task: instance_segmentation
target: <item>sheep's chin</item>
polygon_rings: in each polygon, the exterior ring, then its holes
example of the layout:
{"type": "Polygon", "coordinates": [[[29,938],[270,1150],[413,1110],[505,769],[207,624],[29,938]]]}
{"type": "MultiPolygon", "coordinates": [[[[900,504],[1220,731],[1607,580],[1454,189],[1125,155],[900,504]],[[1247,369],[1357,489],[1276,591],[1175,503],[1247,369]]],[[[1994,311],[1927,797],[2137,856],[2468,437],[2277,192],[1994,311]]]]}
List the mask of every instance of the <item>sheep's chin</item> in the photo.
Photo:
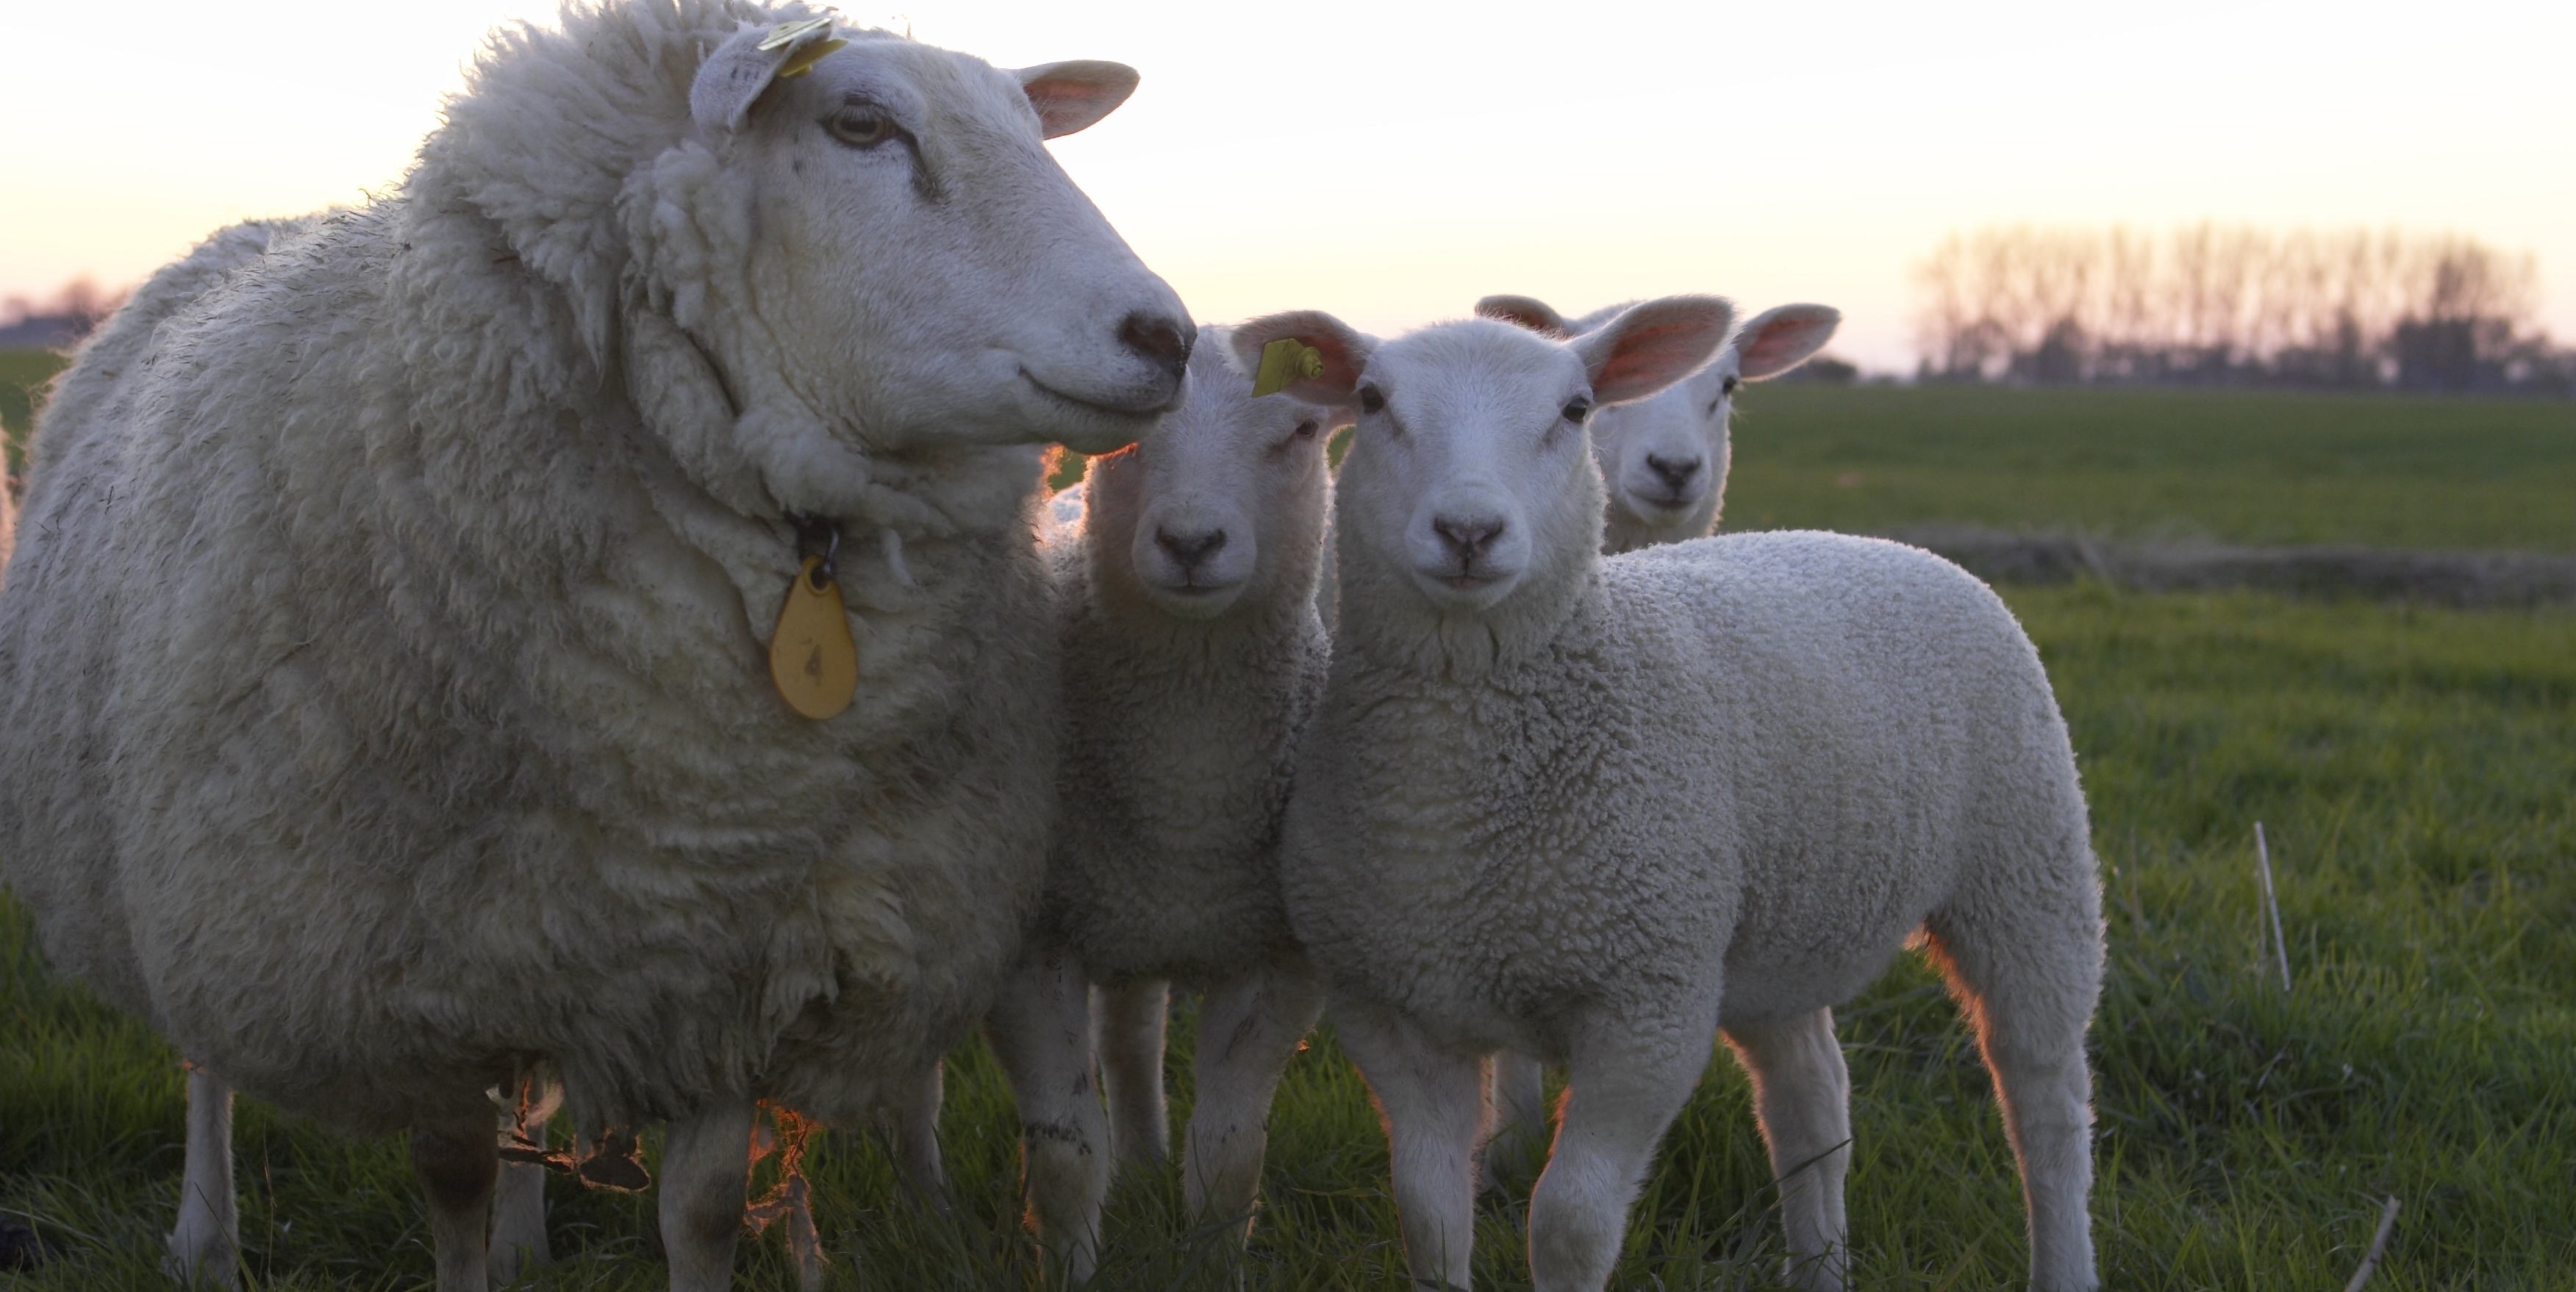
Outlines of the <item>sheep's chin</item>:
{"type": "Polygon", "coordinates": [[[1192,585],[1184,586],[1168,586],[1149,582],[1144,585],[1147,596],[1163,612],[1175,618],[1197,621],[1209,620],[1220,616],[1237,601],[1245,585],[1240,581],[1219,586],[1192,585]]]}

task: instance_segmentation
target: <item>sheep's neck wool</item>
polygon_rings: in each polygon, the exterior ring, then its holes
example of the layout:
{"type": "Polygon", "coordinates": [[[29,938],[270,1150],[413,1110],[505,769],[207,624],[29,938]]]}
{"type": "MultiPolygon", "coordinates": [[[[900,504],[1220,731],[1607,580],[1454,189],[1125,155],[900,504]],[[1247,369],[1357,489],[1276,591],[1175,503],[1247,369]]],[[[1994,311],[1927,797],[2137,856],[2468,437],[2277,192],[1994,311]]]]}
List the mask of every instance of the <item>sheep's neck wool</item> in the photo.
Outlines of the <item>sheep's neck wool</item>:
{"type": "Polygon", "coordinates": [[[769,665],[774,687],[792,709],[812,720],[828,719],[842,712],[852,702],[857,682],[857,658],[838,583],[825,556],[808,553],[788,588],[770,644],[769,665]]]}

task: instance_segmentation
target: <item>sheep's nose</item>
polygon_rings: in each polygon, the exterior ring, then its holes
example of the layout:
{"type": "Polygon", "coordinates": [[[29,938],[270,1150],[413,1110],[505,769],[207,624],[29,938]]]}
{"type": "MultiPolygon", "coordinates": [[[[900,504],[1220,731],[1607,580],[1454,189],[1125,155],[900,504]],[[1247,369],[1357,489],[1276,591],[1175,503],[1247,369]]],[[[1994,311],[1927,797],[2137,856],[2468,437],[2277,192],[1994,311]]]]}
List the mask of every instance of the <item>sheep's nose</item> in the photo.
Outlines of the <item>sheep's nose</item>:
{"type": "Polygon", "coordinates": [[[1139,310],[1127,316],[1122,323],[1118,337],[1129,350],[1147,362],[1160,368],[1176,381],[1182,377],[1195,339],[1195,325],[1187,320],[1139,310]]]}
{"type": "Polygon", "coordinates": [[[1433,528],[1464,566],[1470,564],[1504,531],[1505,523],[1501,517],[1443,517],[1433,520],[1433,528]]]}
{"type": "Polygon", "coordinates": [[[1206,557],[1223,547],[1226,541],[1226,535],[1222,528],[1189,535],[1180,535],[1158,527],[1155,536],[1155,541],[1185,573],[1191,571],[1206,557]]]}
{"type": "Polygon", "coordinates": [[[1701,468],[1702,460],[1697,457],[1670,459],[1649,453],[1645,459],[1648,466],[1676,496],[1686,488],[1701,468]]]}

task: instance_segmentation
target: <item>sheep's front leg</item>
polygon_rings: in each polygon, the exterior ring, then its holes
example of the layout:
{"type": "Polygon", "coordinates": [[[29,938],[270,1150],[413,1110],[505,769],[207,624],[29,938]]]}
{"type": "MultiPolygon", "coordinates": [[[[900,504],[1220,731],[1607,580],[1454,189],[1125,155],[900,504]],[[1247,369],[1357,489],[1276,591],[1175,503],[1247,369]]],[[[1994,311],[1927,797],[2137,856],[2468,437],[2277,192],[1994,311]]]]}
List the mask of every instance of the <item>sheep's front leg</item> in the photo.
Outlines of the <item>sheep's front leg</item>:
{"type": "Polygon", "coordinates": [[[938,1118],[944,1102],[944,1065],[935,1062],[914,1081],[892,1093],[882,1111],[897,1162],[905,1180],[919,1198],[943,1215],[951,1210],[945,1190],[943,1161],[938,1135],[938,1118]]]}
{"type": "Polygon", "coordinates": [[[1169,983],[1162,979],[1139,979],[1114,988],[1094,989],[1100,1072],[1109,1111],[1110,1141],[1116,1160],[1159,1170],[1170,1156],[1169,1123],[1163,1074],[1169,983]]]}
{"type": "Polygon", "coordinates": [[[1512,1051],[1498,1051],[1492,1058],[1492,1097],[1495,1128],[1483,1151],[1483,1178],[1486,1188],[1501,1188],[1510,1177],[1525,1182],[1540,1164],[1547,1143],[1548,1123],[1544,1099],[1543,1066],[1537,1058],[1512,1051]]]}
{"type": "Polygon", "coordinates": [[[1486,1122],[1485,1065],[1480,1055],[1446,1052],[1394,1012],[1375,1005],[1336,1005],[1336,1033],[1370,1087],[1389,1139],[1392,1183],[1409,1271],[1420,1288],[1465,1291],[1469,1288],[1475,1178],[1474,1150],[1486,1122]]]}
{"type": "Polygon", "coordinates": [[[231,1140],[232,1090],[224,1081],[190,1064],[185,1081],[187,1133],[181,1197],[176,1227],[167,1238],[166,1271],[184,1285],[236,1287],[237,1219],[231,1140]]]}
{"type": "Polygon", "coordinates": [[[1757,1117],[1771,1156],[1789,1254],[1785,1279],[1791,1286],[1816,1292],[1843,1288],[1847,1274],[1845,1184],[1850,1157],[1849,1082],[1845,1061],[1834,1035],[1831,1011],[1823,1008],[1784,1022],[1730,1025],[1725,1034],[1754,1083],[1757,1117]]]}
{"type": "Polygon", "coordinates": [[[1059,950],[1032,947],[1001,993],[987,1019],[987,1034],[1013,1090],[1021,1118],[1024,1183],[1029,1218],[1044,1249],[1076,1283],[1088,1280],[1096,1264],[1100,1213],[1109,1182],[1108,1124],[1094,1081],[1089,985],[1079,966],[1059,950]]]}
{"type": "Polygon", "coordinates": [[[427,1205],[438,1292],[485,1292],[488,1285],[486,1226],[500,1163],[489,1105],[453,1113],[427,1114],[415,1120],[410,1133],[410,1153],[427,1205]]]}
{"type": "Polygon", "coordinates": [[[1661,1136],[1691,1094],[1709,1056],[1709,1030],[1672,1024],[1639,1026],[1608,1020],[1576,1044],[1553,1152],[1534,1189],[1530,1209],[1530,1258],[1536,1292],[1600,1292],[1606,1285],[1623,1243],[1626,1217],[1661,1136]]]}
{"type": "Polygon", "coordinates": [[[753,1128],[755,1101],[746,1094],[713,1100],[694,1117],[671,1122],[667,1129],[659,1184],[658,1219],[670,1274],[671,1292],[720,1292],[730,1286],[737,1237],[743,1228],[748,1171],[746,1147],[753,1128]]]}
{"type": "Polygon", "coordinates": [[[1248,1235],[1266,1149],[1266,1124],[1273,1095],[1286,1066],[1322,1012],[1321,988],[1302,973],[1271,966],[1209,990],[1201,1007],[1195,1066],[1195,1103],[1184,1143],[1184,1198],[1193,1217],[1238,1218],[1248,1235]]]}
{"type": "MultiPolygon", "coordinates": [[[[506,1162],[500,1169],[500,1180],[494,1196],[488,1259],[490,1279],[496,1286],[514,1283],[525,1268],[551,1260],[546,1229],[545,1167],[529,1162],[506,1162]]],[[[545,1125],[560,1102],[561,1088],[547,1081],[540,1090],[533,1082],[519,1085],[517,1110],[502,1118],[501,1136],[507,1140],[523,1132],[531,1143],[541,1149],[545,1143],[545,1125]]]]}

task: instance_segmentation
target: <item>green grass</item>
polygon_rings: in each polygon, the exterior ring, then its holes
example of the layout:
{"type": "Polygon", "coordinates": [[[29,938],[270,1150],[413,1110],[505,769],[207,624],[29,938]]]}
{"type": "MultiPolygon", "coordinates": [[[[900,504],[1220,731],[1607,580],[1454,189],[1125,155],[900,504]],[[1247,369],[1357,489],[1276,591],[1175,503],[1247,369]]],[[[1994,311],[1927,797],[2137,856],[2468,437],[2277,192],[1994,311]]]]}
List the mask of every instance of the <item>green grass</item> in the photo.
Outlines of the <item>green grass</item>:
{"type": "Polygon", "coordinates": [[[2127,539],[2211,539],[2248,544],[2351,543],[2383,547],[2576,552],[2576,401],[2473,399],[2281,392],[1842,387],[1764,384],[1739,398],[1726,520],[1728,529],[1812,527],[1874,533],[1932,520],[2006,528],[2074,530],[2127,539]]]}
{"type": "Polygon", "coordinates": [[[0,439],[5,439],[6,471],[14,473],[23,467],[23,444],[33,424],[34,411],[40,404],[36,390],[64,366],[64,357],[49,350],[0,349],[0,439]]]}
{"type": "MultiPolygon", "coordinates": [[[[2095,1034],[2100,1131],[2094,1217],[2108,1287],[2165,1289],[2336,1288],[2353,1271],[2386,1194],[2405,1205],[2377,1290],[2576,1288],[2576,692],[2576,613],[2461,613],[2235,595],[2130,595],[2080,586],[2008,593],[2048,658],[2082,758],[2107,885],[2112,970],[2095,1034]],[[2284,996],[2263,953],[2250,860],[2254,820],[2268,825],[2296,988],[2284,996]]],[[[159,1289],[156,1237],[174,1209],[182,1122],[174,1058],[144,1030],[43,974],[14,908],[0,930],[0,1208],[28,1216],[69,1255],[14,1287],[159,1289]]],[[[1909,959],[1839,1014],[1855,1088],[1856,1157],[1849,1198],[1857,1287],[1905,1291],[2016,1286],[2025,1260],[2016,1177],[1974,1051],[1931,977],[1909,959]]],[[[1241,1265],[1179,1218],[1176,1179],[1126,1180],[1112,1205],[1105,1289],[1402,1289],[1382,1141],[1364,1094],[1325,1034],[1293,1064],[1277,1107],[1264,1217],[1241,1265]]],[[[944,1136],[958,1207],[946,1220],[911,1205],[866,1136],[836,1137],[812,1161],[838,1288],[1015,1289],[1041,1285],[1015,1214],[1014,1118],[991,1060],[973,1045],[953,1061],[944,1136]]],[[[414,1288],[429,1278],[420,1213],[397,1140],[347,1143],[245,1100],[240,1133],[244,1244],[261,1288],[414,1288]]],[[[1745,1082],[1721,1056],[1665,1142],[1616,1287],[1762,1288],[1778,1246],[1745,1082]]],[[[661,1284],[649,1199],[557,1188],[549,1288],[646,1289],[661,1284]]],[[[1478,1286],[1526,1288],[1518,1204],[1488,1201],[1479,1237],[1478,1286]]],[[[785,1290],[794,1283],[775,1237],[744,1247],[742,1287],[785,1290]]],[[[1182,1018],[1173,1063],[1185,1073],[1190,1028],[1182,1018]]]]}

